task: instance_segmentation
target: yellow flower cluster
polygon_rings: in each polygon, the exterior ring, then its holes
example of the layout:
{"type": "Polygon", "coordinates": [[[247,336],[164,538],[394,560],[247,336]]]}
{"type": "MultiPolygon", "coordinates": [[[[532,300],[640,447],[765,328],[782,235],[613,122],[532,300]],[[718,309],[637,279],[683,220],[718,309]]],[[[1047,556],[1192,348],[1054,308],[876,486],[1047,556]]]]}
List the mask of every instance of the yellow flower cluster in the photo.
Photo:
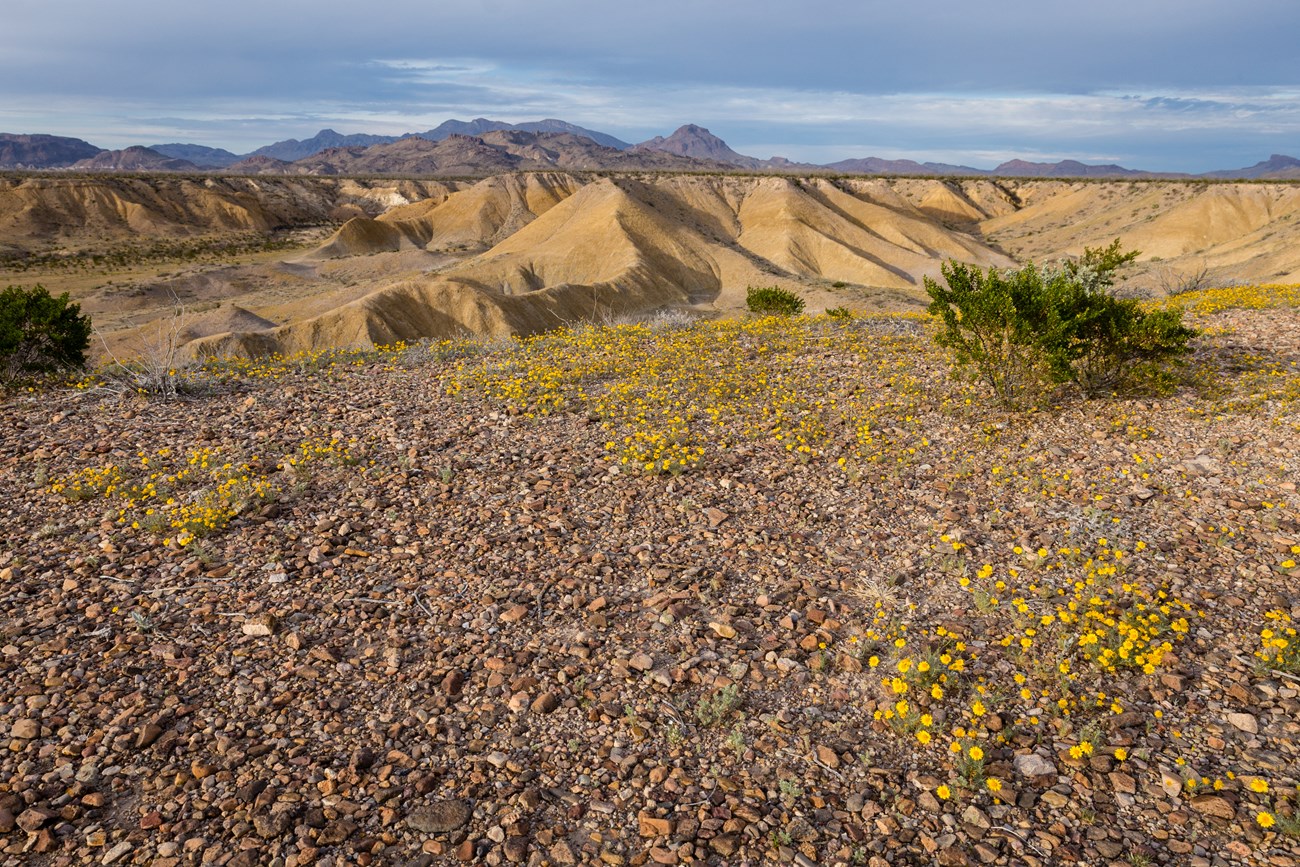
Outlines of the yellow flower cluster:
{"type": "Polygon", "coordinates": [[[327,439],[322,437],[306,440],[300,443],[296,451],[285,459],[284,464],[290,467],[302,467],[318,461],[326,461],[342,466],[351,466],[360,462],[360,458],[354,454],[353,449],[358,443],[355,439],[345,441],[336,435],[327,439]]]}
{"type": "Polygon", "coordinates": [[[177,532],[174,538],[164,540],[165,545],[172,543],[183,547],[195,540],[223,529],[252,503],[268,499],[274,491],[270,479],[256,477],[245,467],[233,468],[226,464],[213,478],[214,486],[200,491],[194,499],[176,505],[170,510],[168,528],[177,532]]]}
{"type": "Polygon", "coordinates": [[[100,496],[112,496],[117,490],[123,479],[122,471],[116,465],[107,465],[102,467],[87,467],[65,478],[55,480],[51,485],[51,491],[62,495],[71,500],[85,500],[100,496]]]}
{"type": "Polygon", "coordinates": [[[1260,647],[1254,655],[1266,669],[1296,673],[1300,673],[1300,640],[1298,640],[1297,629],[1288,613],[1280,609],[1266,611],[1264,616],[1270,623],[1259,632],[1260,647]]]}
{"type": "Polygon", "coordinates": [[[924,334],[885,334],[874,319],[776,318],[705,322],[686,328],[659,329],[638,325],[566,329],[520,340],[485,361],[462,362],[448,389],[452,394],[470,389],[507,404],[525,418],[577,410],[601,420],[609,435],[605,445],[612,458],[626,466],[656,473],[682,472],[743,441],[772,444],[800,462],[830,456],[846,473],[887,475],[925,449],[922,380],[917,364],[928,358],[941,365],[924,334]],[[838,434],[845,429],[855,432],[851,440],[838,434]]]}
{"type": "MultiPolygon", "coordinates": [[[[151,453],[138,452],[132,464],[85,468],[50,483],[51,492],[75,501],[103,495],[116,506],[115,522],[120,526],[158,536],[165,546],[183,547],[204,536],[218,532],[254,504],[274,498],[278,488],[275,478],[261,469],[261,461],[236,459],[220,447],[199,447],[180,455],[167,447],[151,453]]],[[[356,463],[350,445],[335,438],[303,441],[285,461],[285,465],[298,466],[325,458],[340,464],[356,463]]]]}
{"type": "Polygon", "coordinates": [[[1215,288],[1177,295],[1154,303],[1153,307],[1181,307],[1193,316],[1207,316],[1228,309],[1265,309],[1300,306],[1300,284],[1264,284],[1215,288]]]}
{"type": "Polygon", "coordinates": [[[1006,578],[995,577],[992,565],[987,563],[974,578],[961,581],[964,589],[980,595],[980,610],[1002,611],[1007,626],[999,643],[1031,669],[1068,682],[1076,679],[1075,664],[1090,663],[1095,671],[1113,674],[1126,667],[1151,674],[1189,629],[1190,604],[1172,597],[1164,587],[1150,589],[1136,581],[1120,580],[1132,557],[1141,555],[1111,548],[1103,537],[1088,557],[1079,548],[1059,548],[1056,561],[1045,548],[1018,555],[1025,571],[1013,566],[1006,569],[1006,578]],[[1026,578],[1029,569],[1056,570],[1057,578],[1026,578]]]}

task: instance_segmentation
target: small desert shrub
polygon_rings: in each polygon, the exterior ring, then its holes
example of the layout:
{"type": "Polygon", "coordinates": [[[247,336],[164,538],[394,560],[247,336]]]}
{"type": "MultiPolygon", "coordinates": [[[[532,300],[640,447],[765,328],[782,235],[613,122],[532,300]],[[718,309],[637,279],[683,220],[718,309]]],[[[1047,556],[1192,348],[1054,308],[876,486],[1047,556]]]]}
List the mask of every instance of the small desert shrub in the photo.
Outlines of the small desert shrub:
{"type": "Polygon", "coordinates": [[[652,330],[659,331],[688,328],[693,326],[697,321],[697,317],[686,310],[664,309],[656,312],[645,318],[644,324],[652,330]]]}
{"type": "Polygon", "coordinates": [[[834,320],[845,321],[852,320],[853,316],[852,312],[847,307],[839,306],[841,307],[830,308],[826,310],[826,315],[834,320]]]}
{"type": "Polygon", "coordinates": [[[38,284],[32,290],[10,285],[0,295],[0,383],[8,383],[24,377],[83,366],[91,332],[90,318],[80,314],[80,305],[70,302],[66,293],[56,298],[38,284]]]}
{"type": "Polygon", "coordinates": [[[1005,406],[1024,406],[1037,400],[1050,384],[1073,383],[1089,398],[1118,389],[1161,384],[1167,364],[1188,351],[1188,342],[1197,332],[1182,325],[1180,308],[1146,311],[1136,300],[1115,298],[1106,291],[1113,283],[1113,271],[1136,258],[1137,252],[1123,253],[1117,241],[1106,248],[1086,249],[1082,258],[1057,268],[1040,270],[1032,263],[1016,271],[986,270],[949,260],[941,267],[946,286],[926,277],[925,287],[932,300],[928,311],[943,321],[937,341],[954,352],[960,365],[971,365],[1005,406]]]}
{"type": "Polygon", "coordinates": [[[653,331],[661,331],[688,328],[694,325],[700,318],[687,310],[674,308],[661,308],[650,312],[629,313],[612,317],[603,324],[615,326],[642,325],[653,331]]]}
{"type": "Polygon", "coordinates": [[[1202,291],[1210,287],[1210,276],[1208,266],[1203,262],[1199,267],[1185,272],[1180,272],[1170,268],[1161,269],[1156,276],[1159,287],[1165,296],[1173,296],[1202,291]]]}
{"type": "Polygon", "coordinates": [[[146,398],[167,401],[177,400],[183,393],[192,393],[203,390],[199,380],[189,375],[184,369],[188,363],[181,351],[185,338],[186,310],[178,305],[170,314],[161,316],[140,332],[129,348],[129,354],[122,360],[109,350],[111,362],[100,372],[110,387],[125,393],[133,393],[146,398]]]}
{"type": "Polygon", "coordinates": [[[805,302],[800,296],[779,286],[755,287],[747,288],[747,306],[750,311],[759,314],[792,316],[800,314],[804,310],[805,302]]]}
{"type": "Polygon", "coordinates": [[[700,724],[707,727],[720,724],[739,708],[743,702],[737,684],[731,684],[709,697],[700,699],[695,708],[695,715],[700,724]]]}

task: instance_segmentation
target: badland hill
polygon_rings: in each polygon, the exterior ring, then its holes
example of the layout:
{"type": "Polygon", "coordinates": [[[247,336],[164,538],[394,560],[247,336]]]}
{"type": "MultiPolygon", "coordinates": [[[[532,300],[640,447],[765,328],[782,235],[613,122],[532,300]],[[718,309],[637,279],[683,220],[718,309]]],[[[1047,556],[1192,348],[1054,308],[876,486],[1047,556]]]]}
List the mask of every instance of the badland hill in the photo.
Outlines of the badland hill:
{"type": "MultiPolygon", "coordinates": [[[[727,316],[743,310],[748,286],[781,285],[806,297],[810,309],[919,310],[926,300],[921,285],[948,258],[990,267],[1061,259],[1119,238],[1143,254],[1121,291],[1152,296],[1189,282],[1291,282],[1300,280],[1299,189],[1289,184],[1184,182],[742,176],[543,171],[505,173],[485,179],[400,180],[299,177],[12,178],[0,182],[0,223],[5,283],[36,284],[73,293],[116,351],[179,306],[206,322],[185,351],[198,354],[260,354],[455,336],[535,333],[562,324],[675,309],[703,316],[727,316]]],[[[453,136],[438,143],[409,139],[383,147],[437,151],[480,147],[478,138],[453,136]]],[[[486,135],[531,143],[535,134],[500,130],[486,135]]]]}

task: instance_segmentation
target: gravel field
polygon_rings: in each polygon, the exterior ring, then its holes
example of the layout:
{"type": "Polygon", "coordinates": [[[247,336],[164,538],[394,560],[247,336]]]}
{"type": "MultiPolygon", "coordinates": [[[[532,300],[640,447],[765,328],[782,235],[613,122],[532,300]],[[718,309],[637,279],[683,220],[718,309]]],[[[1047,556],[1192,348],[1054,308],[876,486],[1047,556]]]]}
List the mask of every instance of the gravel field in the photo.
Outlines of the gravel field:
{"type": "MultiPolygon", "coordinates": [[[[1009,415],[957,381],[917,320],[819,321],[654,361],[660,337],[638,331],[627,346],[660,377],[702,371],[699,382],[749,381],[712,415],[706,394],[660,393],[612,365],[554,390],[556,360],[418,350],[272,370],[244,367],[166,404],[92,389],[12,395],[0,413],[0,864],[801,864],[1268,864],[1300,864],[1300,658],[1293,630],[1300,616],[1296,451],[1300,446],[1300,309],[1205,303],[1192,323],[1204,328],[1186,387],[1164,399],[1067,400],[1051,410],[1009,415]],[[678,461],[661,473],[622,459],[658,435],[678,461]]],[[[596,329],[572,343],[577,367],[624,338],[596,329]]]]}

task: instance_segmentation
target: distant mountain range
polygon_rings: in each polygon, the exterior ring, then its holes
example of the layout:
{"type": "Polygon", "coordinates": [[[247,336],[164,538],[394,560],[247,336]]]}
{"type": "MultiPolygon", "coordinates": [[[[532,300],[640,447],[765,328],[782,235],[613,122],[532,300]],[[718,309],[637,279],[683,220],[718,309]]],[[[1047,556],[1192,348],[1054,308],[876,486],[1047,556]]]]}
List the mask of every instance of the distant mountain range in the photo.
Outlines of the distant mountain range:
{"type": "Polygon", "coordinates": [[[228,166],[231,173],[260,174],[351,175],[486,175],[512,171],[557,169],[594,171],[609,170],[634,171],[727,171],[735,168],[725,163],[688,158],[657,151],[622,150],[602,145],[585,136],[558,132],[531,132],[515,129],[492,130],[476,135],[452,134],[436,141],[418,135],[364,147],[333,147],[293,162],[275,161],[261,155],[228,166]]]}
{"type": "Polygon", "coordinates": [[[558,119],[512,124],[478,117],[472,121],[449,120],[432,129],[402,136],[344,134],[325,128],[309,139],[280,141],[241,155],[194,143],[173,143],[105,150],[79,139],[49,135],[0,134],[0,169],[141,172],[224,172],[242,174],[362,175],[367,174],[424,175],[485,175],[506,171],[542,169],[653,171],[746,171],[891,175],[1032,177],[1039,178],[1198,178],[1231,180],[1300,179],[1300,159],[1278,154],[1249,167],[1193,175],[1139,170],[1112,164],[1090,165],[1073,160],[1046,163],[1012,159],[989,171],[961,165],[868,157],[849,159],[823,165],[799,163],[778,156],[762,159],[738,153],[704,127],[688,123],[670,134],[635,144],[558,119]]]}
{"type": "Polygon", "coordinates": [[[1300,159],[1284,155],[1274,154],[1267,160],[1243,169],[1209,172],[1202,177],[1222,179],[1252,179],[1259,178],[1282,179],[1300,179],[1300,159]]]}
{"type": "Polygon", "coordinates": [[[242,156],[231,154],[227,151],[195,145],[179,144],[153,145],[152,149],[166,156],[192,161],[197,164],[225,168],[247,157],[267,157],[286,162],[295,162],[334,148],[352,148],[394,143],[402,139],[415,137],[434,142],[442,141],[453,135],[476,136],[491,132],[511,130],[538,133],[553,133],[583,136],[607,147],[622,150],[631,146],[614,137],[557,119],[549,119],[519,124],[513,124],[481,118],[470,121],[449,120],[430,130],[399,136],[359,134],[342,134],[330,129],[323,129],[310,139],[302,140],[290,139],[262,147],[242,156]]]}

